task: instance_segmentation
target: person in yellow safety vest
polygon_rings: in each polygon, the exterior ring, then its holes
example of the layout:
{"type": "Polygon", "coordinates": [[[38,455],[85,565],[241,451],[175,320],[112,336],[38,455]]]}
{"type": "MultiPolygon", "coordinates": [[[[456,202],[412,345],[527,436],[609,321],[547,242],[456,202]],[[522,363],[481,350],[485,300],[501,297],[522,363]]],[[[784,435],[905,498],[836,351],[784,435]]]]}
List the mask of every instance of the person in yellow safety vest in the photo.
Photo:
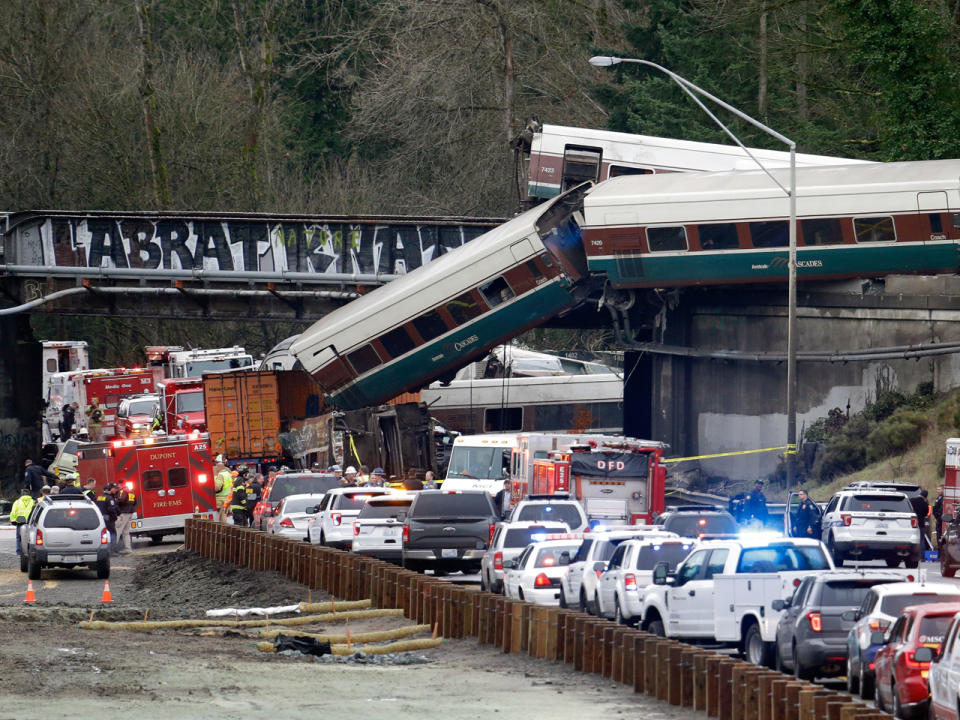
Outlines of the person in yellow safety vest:
{"type": "Polygon", "coordinates": [[[226,520],[227,509],[233,488],[232,474],[222,461],[222,459],[218,459],[217,463],[214,467],[214,484],[216,492],[216,499],[220,522],[225,524],[226,520]]]}
{"type": "Polygon", "coordinates": [[[26,523],[34,506],[35,502],[28,488],[24,489],[21,496],[14,502],[10,514],[10,522],[16,526],[16,554],[21,556],[21,544],[20,529],[22,525],[26,523]]]}

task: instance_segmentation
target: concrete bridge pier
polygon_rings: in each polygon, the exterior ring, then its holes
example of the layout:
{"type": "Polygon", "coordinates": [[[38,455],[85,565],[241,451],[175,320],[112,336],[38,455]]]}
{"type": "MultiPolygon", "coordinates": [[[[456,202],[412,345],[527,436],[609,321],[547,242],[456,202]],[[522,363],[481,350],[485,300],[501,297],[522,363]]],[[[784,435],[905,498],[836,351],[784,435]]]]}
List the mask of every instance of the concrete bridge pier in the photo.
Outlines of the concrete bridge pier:
{"type": "Polygon", "coordinates": [[[34,338],[27,313],[0,317],[0,494],[12,498],[22,478],[24,461],[28,457],[36,461],[40,446],[40,422],[42,406],[39,390],[41,385],[42,371],[42,346],[34,338]]]}

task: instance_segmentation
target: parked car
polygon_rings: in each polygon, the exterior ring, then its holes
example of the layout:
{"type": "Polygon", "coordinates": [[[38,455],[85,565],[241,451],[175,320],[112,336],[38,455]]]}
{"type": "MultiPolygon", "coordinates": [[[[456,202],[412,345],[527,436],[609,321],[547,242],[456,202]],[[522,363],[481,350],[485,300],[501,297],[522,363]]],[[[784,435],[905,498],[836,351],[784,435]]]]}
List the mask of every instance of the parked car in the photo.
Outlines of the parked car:
{"type": "Polygon", "coordinates": [[[404,518],[402,562],[405,568],[421,571],[428,569],[439,575],[458,570],[468,573],[479,571],[483,555],[492,539],[499,517],[489,493],[482,491],[459,491],[425,490],[417,494],[408,512],[404,518]]]}
{"type": "Polygon", "coordinates": [[[493,592],[502,592],[502,581],[504,573],[503,561],[518,557],[523,549],[537,538],[546,539],[548,535],[570,533],[570,528],[564,523],[553,523],[537,521],[519,521],[514,523],[500,523],[495,530],[493,538],[481,561],[481,589],[493,592]]]}
{"type": "Polygon", "coordinates": [[[659,528],[639,526],[633,529],[587,533],[562,578],[560,602],[561,607],[577,608],[582,612],[596,613],[596,599],[597,581],[604,571],[617,546],[624,541],[642,536],[651,532],[660,532],[659,528]]]}
{"type": "MultiPolygon", "coordinates": [[[[950,624],[939,652],[932,659],[929,668],[928,682],[930,694],[930,720],[954,720],[960,716],[960,638],[960,614],[958,614],[950,624]]],[[[926,654],[922,652],[921,659],[926,654]]]]}
{"type": "Polygon", "coordinates": [[[657,521],[664,531],[671,532],[684,537],[696,538],[724,536],[735,536],[739,534],[740,527],[731,513],[715,506],[694,505],[692,506],[680,506],[669,509],[660,516],[657,521]]]}
{"type": "Polygon", "coordinates": [[[580,502],[563,495],[543,496],[532,495],[520,501],[512,510],[508,521],[512,523],[526,521],[565,523],[570,528],[570,532],[582,532],[589,528],[589,520],[580,502]]]}
{"type": "Polygon", "coordinates": [[[873,634],[879,631],[886,632],[905,607],[942,602],[960,602],[960,587],[949,583],[917,583],[912,581],[886,584],[873,587],[866,593],[859,609],[845,613],[844,618],[856,621],[847,636],[847,690],[851,693],[859,692],[864,699],[874,698],[874,662],[876,653],[880,646],[873,634]]]}
{"type": "Polygon", "coordinates": [[[904,720],[927,717],[929,704],[928,673],[931,659],[938,653],[952,621],[960,610],[960,603],[937,603],[906,607],[890,629],[882,638],[873,638],[882,644],[875,657],[875,699],[879,710],[892,711],[895,717],[904,720]]]}
{"type": "Polygon", "coordinates": [[[531,602],[535,604],[553,606],[559,604],[561,578],[572,555],[576,552],[582,540],[567,539],[565,540],[548,540],[532,543],[525,548],[517,558],[505,561],[504,593],[508,597],[531,602]]]}
{"type": "Polygon", "coordinates": [[[36,503],[27,522],[19,527],[22,551],[20,558],[20,568],[32,580],[40,580],[42,569],[51,567],[72,568],[84,566],[96,571],[98,579],[108,578],[110,573],[110,536],[100,511],[96,504],[82,496],[74,495],[50,495],[44,497],[36,503]]]}
{"type": "Polygon", "coordinates": [[[775,663],[778,670],[794,673],[797,678],[810,680],[816,677],[831,677],[843,674],[846,670],[847,652],[847,636],[854,623],[853,618],[843,619],[843,613],[858,609],[870,588],[880,584],[904,582],[904,571],[878,570],[835,570],[805,577],[791,597],[774,603],[774,609],[784,609],[776,630],[775,663]]]}
{"type": "Polygon", "coordinates": [[[267,522],[282,499],[290,495],[299,494],[322,494],[333,488],[340,486],[340,479],[332,473],[288,472],[279,474],[267,480],[262,491],[260,500],[254,508],[253,513],[253,527],[263,530],[267,530],[267,522]]]}
{"type": "Polygon", "coordinates": [[[942,577],[954,577],[960,567],[960,522],[956,521],[960,517],[958,513],[958,518],[950,519],[944,518],[944,537],[939,541],[938,556],[942,577]]]}
{"type": "Polygon", "coordinates": [[[280,501],[275,512],[268,519],[267,533],[303,540],[307,540],[307,530],[309,521],[316,511],[317,506],[322,502],[325,494],[298,494],[287,496],[280,501]]]}
{"type": "Polygon", "coordinates": [[[353,524],[353,535],[351,548],[352,552],[398,563],[402,560],[402,530],[403,524],[400,519],[401,514],[408,512],[413,500],[413,494],[390,493],[385,495],[372,497],[364,503],[353,524]]]}
{"type": "Polygon", "coordinates": [[[151,435],[153,420],[159,407],[159,394],[140,394],[126,397],[120,401],[116,414],[115,426],[117,435],[123,438],[151,435]]]}
{"type": "Polygon", "coordinates": [[[376,496],[386,495],[392,491],[379,487],[351,487],[336,487],[327,491],[317,508],[317,512],[310,517],[307,528],[309,542],[344,549],[351,549],[353,540],[353,521],[359,514],[366,501],[376,496]]]}
{"type": "Polygon", "coordinates": [[[917,568],[923,555],[919,521],[906,495],[901,492],[868,488],[838,491],[830,501],[824,513],[822,523],[822,539],[832,554],[836,566],[841,567],[847,559],[867,560],[884,559],[888,567],[896,567],[902,560],[908,568],[917,568]]]}
{"type": "Polygon", "coordinates": [[[598,579],[595,603],[598,616],[612,618],[622,624],[633,624],[641,615],[643,598],[642,589],[652,583],[653,569],[658,563],[665,562],[670,572],[675,571],[677,566],[697,544],[697,539],[682,538],[673,533],[649,533],[640,538],[627,540],[619,544],[608,562],[606,569],[598,579]]]}

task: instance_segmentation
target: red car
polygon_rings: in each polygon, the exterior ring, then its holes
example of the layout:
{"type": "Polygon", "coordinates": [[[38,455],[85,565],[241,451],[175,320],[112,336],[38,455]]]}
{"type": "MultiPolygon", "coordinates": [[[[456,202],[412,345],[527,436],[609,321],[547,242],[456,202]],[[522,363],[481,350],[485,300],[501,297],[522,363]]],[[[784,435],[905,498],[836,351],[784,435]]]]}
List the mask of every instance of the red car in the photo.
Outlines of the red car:
{"type": "Polygon", "coordinates": [[[946,602],[906,607],[886,635],[875,659],[875,691],[877,707],[883,711],[891,707],[896,718],[906,719],[926,717],[929,703],[929,694],[927,678],[931,658],[937,654],[946,632],[955,615],[960,611],[960,602],[946,602]]]}

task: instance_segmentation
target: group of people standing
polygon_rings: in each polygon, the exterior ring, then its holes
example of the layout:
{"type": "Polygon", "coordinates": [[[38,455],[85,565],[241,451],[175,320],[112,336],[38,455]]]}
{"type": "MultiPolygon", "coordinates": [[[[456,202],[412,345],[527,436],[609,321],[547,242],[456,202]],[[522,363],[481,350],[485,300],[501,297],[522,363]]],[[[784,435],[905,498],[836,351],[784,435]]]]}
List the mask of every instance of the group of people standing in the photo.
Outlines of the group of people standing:
{"type": "MultiPolygon", "coordinates": [[[[84,410],[87,421],[88,440],[92,442],[98,442],[102,440],[102,427],[105,416],[104,410],[99,403],[99,398],[92,397],[90,403],[84,410]]],[[[79,405],[76,401],[65,404],[61,409],[60,439],[64,441],[73,437],[76,420],[76,415],[79,410],[79,405]]]]}

